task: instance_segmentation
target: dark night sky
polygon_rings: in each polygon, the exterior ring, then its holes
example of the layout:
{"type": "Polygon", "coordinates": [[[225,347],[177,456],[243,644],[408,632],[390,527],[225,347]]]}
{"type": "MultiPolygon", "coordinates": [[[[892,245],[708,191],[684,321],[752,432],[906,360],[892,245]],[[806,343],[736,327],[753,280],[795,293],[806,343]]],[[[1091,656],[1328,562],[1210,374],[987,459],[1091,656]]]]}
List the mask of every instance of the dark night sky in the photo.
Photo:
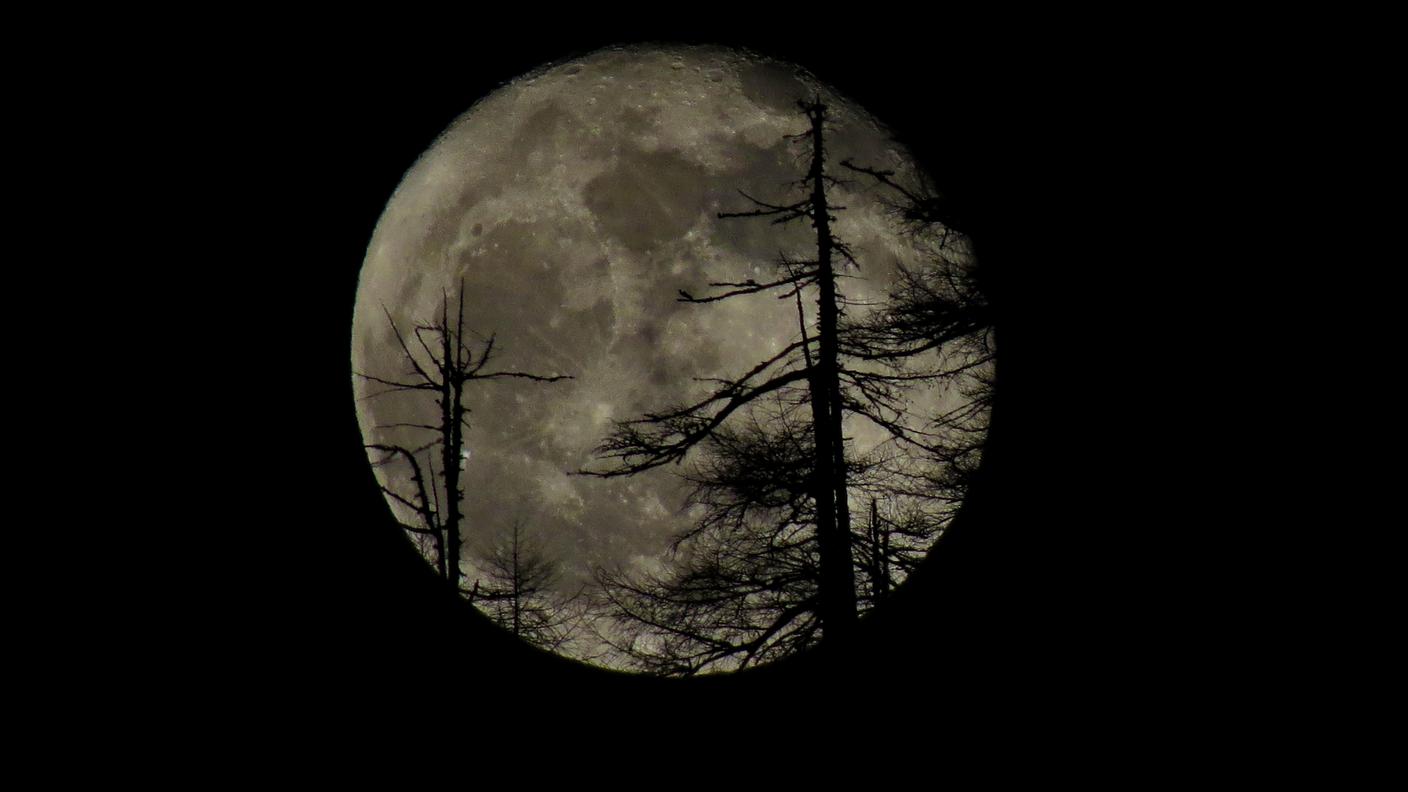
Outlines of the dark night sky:
{"type": "MultiPolygon", "coordinates": [[[[515,83],[459,120],[407,174],[380,220],[361,275],[352,345],[353,369],[393,380],[409,370],[385,313],[404,331],[438,313],[446,288],[454,299],[462,282],[470,331],[497,332],[498,368],[573,375],[574,379],[552,385],[507,382],[472,384],[465,392],[471,412],[464,474],[467,562],[519,519],[563,567],[565,591],[591,580],[589,564],[628,569],[655,568],[667,543],[698,519],[683,512],[687,465],[609,481],[570,475],[574,470],[604,466],[590,454],[616,421],[699,399],[706,389],[692,378],[740,374],[798,338],[796,307],[769,294],[701,307],[677,302],[679,289],[702,293],[710,281],[768,280],[780,249],[805,259],[816,244],[804,225],[716,218],[744,202],[737,189],[778,202],[795,200],[799,148],[783,139],[806,127],[795,101],[826,88],[801,84],[794,64],[772,63],[722,50],[652,47],[591,55],[515,83]]],[[[897,261],[916,269],[929,255],[899,229],[882,200],[891,192],[863,179],[850,179],[832,190],[837,233],[862,264],[839,284],[857,320],[893,286],[897,261]]],[[[898,178],[913,190],[912,166],[879,125],[840,97],[828,96],[830,125],[827,142],[832,171],[843,177],[842,160],[900,171],[898,178]]],[[[415,448],[427,442],[424,429],[373,427],[434,422],[437,407],[425,394],[385,394],[386,386],[353,378],[363,430],[369,440],[415,448]]],[[[912,387],[905,394],[914,426],[963,402],[957,388],[912,387]]],[[[854,418],[845,427],[855,455],[884,451],[907,460],[907,449],[889,442],[882,428],[854,418]]],[[[400,493],[411,492],[407,467],[381,467],[400,493]]],[[[956,241],[944,250],[951,260],[966,258],[956,241]]]]}
{"type": "Polygon", "coordinates": [[[1112,330],[1107,296],[1125,258],[1140,249],[1110,218],[1122,197],[1111,190],[1116,162],[1138,174],[1152,168],[1136,139],[1151,117],[1120,112],[1133,80],[1092,52],[1032,36],[973,39],[903,26],[906,30],[858,37],[843,46],[820,48],[808,38],[776,29],[740,37],[711,29],[686,42],[743,45],[805,66],[890,124],[922,162],[945,163],[942,189],[969,210],[979,257],[990,268],[998,319],[998,396],[987,466],[967,509],[901,600],[872,625],[839,674],[812,658],[728,680],[653,682],[590,674],[500,641],[469,607],[450,601],[388,516],[366,463],[348,393],[346,353],[358,267],[386,198],[429,140],[494,85],[548,61],[618,41],[680,38],[669,31],[571,33],[435,52],[416,60],[288,55],[274,67],[250,68],[256,80],[288,75],[254,106],[262,113],[245,140],[282,165],[249,198],[278,204],[274,229],[256,211],[237,219],[240,227],[278,236],[278,285],[261,309],[287,318],[279,329],[251,328],[249,339],[279,353],[269,364],[290,387],[279,400],[279,412],[308,417],[296,434],[298,471],[271,466],[241,496],[258,500],[271,484],[303,493],[236,540],[263,564],[238,630],[244,673],[313,705],[337,709],[428,690],[425,666],[455,656],[469,697],[477,679],[513,680],[542,694],[583,695],[592,701],[745,702],[760,694],[804,697],[823,679],[853,692],[880,674],[914,679],[914,706],[1071,701],[1075,689],[1145,688],[1140,662],[1156,612],[1137,579],[1160,570],[1154,549],[1141,533],[1137,476],[1122,468],[1110,439],[1130,424],[1117,344],[1101,350],[1095,339],[1112,330]]]}

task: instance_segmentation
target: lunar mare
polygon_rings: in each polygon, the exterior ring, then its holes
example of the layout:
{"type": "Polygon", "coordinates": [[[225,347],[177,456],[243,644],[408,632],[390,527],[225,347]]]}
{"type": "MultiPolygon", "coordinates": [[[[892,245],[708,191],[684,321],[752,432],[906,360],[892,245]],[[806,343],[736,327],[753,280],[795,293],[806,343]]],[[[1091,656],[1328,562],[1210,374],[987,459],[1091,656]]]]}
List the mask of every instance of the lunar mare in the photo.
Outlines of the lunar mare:
{"type": "MultiPolygon", "coordinates": [[[[676,467],[606,481],[571,474],[594,464],[592,450],[618,421],[702,394],[700,378],[738,375],[797,337],[796,306],[764,295],[699,306],[677,301],[679,291],[704,292],[709,282],[769,278],[781,250],[804,256],[816,248],[811,229],[800,223],[781,226],[753,220],[719,220],[717,213],[751,208],[739,189],[763,200],[794,200],[805,162],[786,138],[807,128],[795,102],[817,95],[831,107],[830,158],[894,170],[902,184],[918,179],[914,164],[881,125],[852,103],[791,65],[729,49],[681,48],[615,48],[551,66],[506,85],[470,108],[410,167],[376,226],[362,267],[354,312],[353,371],[394,378],[408,370],[386,315],[404,330],[437,317],[445,292],[454,300],[463,285],[466,329],[495,338],[498,368],[574,377],[551,385],[513,380],[473,383],[465,392],[471,426],[465,433],[463,527],[467,551],[494,541],[519,518],[564,566],[564,587],[587,581],[591,565],[653,567],[673,536],[692,522],[676,467]]],[[[875,185],[856,182],[838,187],[836,233],[850,245],[863,268],[840,284],[847,298],[862,304],[884,299],[900,265],[919,266],[926,254],[917,241],[900,233],[875,185]]],[[[432,419],[435,407],[423,393],[380,395],[374,384],[354,377],[358,419],[366,441],[418,447],[433,438],[418,429],[376,427],[432,419]]],[[[885,439],[874,426],[848,422],[846,432],[862,450],[885,439]]],[[[918,389],[910,396],[920,410],[936,413],[954,394],[918,389]]],[[[383,483],[402,474],[387,466],[376,471],[383,483]]],[[[412,519],[408,509],[391,502],[399,518],[412,519]]]]}

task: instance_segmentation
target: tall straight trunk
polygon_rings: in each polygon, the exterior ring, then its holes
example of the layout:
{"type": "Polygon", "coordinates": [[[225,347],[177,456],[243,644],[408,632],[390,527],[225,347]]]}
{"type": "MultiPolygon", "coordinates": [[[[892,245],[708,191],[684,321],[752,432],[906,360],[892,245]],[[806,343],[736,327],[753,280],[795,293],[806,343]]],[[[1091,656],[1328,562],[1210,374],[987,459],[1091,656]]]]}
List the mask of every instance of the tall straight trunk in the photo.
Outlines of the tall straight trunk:
{"type": "Polygon", "coordinates": [[[870,502],[870,517],[868,525],[868,535],[870,546],[870,552],[869,573],[871,581],[871,592],[873,601],[878,602],[885,593],[882,578],[880,547],[880,534],[878,522],[878,511],[876,498],[872,498],[870,502]]]}
{"type": "Polygon", "coordinates": [[[520,564],[520,527],[516,521],[513,528],[512,550],[512,614],[513,632],[515,636],[521,635],[521,606],[522,584],[522,572],[520,564]]]}
{"type": "Polygon", "coordinates": [[[845,633],[842,597],[837,597],[832,566],[838,551],[835,539],[836,530],[834,496],[829,467],[824,461],[831,459],[827,390],[818,371],[815,367],[808,379],[811,405],[815,461],[813,468],[813,496],[815,503],[817,539],[821,560],[821,574],[818,615],[825,630],[845,633]]]}
{"type": "Polygon", "coordinates": [[[839,314],[832,257],[834,245],[830,227],[829,207],[825,188],[824,107],[818,103],[808,109],[807,114],[811,122],[812,156],[808,177],[812,184],[811,206],[816,233],[819,295],[819,356],[813,394],[817,462],[831,496],[827,519],[822,519],[823,503],[818,503],[818,528],[821,544],[823,623],[832,636],[848,634],[856,618],[856,609],[845,455],[842,428],[843,413],[839,382],[837,331],[839,314]]]}
{"type": "Polygon", "coordinates": [[[461,431],[461,385],[458,374],[458,338],[453,338],[448,326],[447,307],[442,303],[442,386],[441,398],[442,466],[447,498],[445,519],[443,525],[446,537],[445,548],[446,561],[444,572],[450,583],[458,588],[461,539],[459,528],[461,493],[459,489],[462,436],[461,431]]]}
{"type": "Polygon", "coordinates": [[[433,539],[437,554],[437,572],[443,578],[448,579],[446,550],[443,529],[443,522],[441,521],[437,487],[439,486],[435,480],[434,465],[430,464],[429,469],[430,481],[429,492],[435,500],[435,521],[431,524],[433,539]]]}
{"type": "Polygon", "coordinates": [[[461,555],[462,539],[460,525],[462,518],[460,503],[464,494],[460,486],[461,463],[463,456],[463,425],[462,388],[456,387],[452,396],[452,406],[451,413],[453,420],[447,464],[452,477],[449,482],[451,503],[447,517],[447,549],[449,573],[449,579],[454,585],[459,586],[460,572],[459,563],[461,555]]]}

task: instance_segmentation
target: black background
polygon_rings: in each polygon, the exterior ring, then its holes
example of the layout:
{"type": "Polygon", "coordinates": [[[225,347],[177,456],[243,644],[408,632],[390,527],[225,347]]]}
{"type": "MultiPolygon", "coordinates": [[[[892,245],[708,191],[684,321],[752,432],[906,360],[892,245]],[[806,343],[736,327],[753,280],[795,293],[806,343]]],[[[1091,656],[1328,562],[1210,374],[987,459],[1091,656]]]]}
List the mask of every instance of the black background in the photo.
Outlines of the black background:
{"type": "Polygon", "coordinates": [[[1154,385],[1136,373],[1146,353],[1130,333],[1146,287],[1138,276],[1158,247],[1141,236],[1171,149],[1155,144],[1180,122],[1177,91],[1129,53],[1142,45],[1137,35],[1117,47],[1040,28],[971,35],[954,19],[875,28],[839,20],[824,30],[774,25],[567,25],[547,36],[485,26],[420,37],[437,19],[354,38],[294,36],[234,50],[207,92],[219,92],[239,118],[213,155],[230,187],[221,227],[255,244],[237,255],[250,260],[223,284],[242,296],[234,339],[242,372],[229,415],[241,433],[240,476],[215,484],[208,500],[228,523],[218,553],[234,560],[235,583],[217,606],[202,605],[213,644],[203,678],[276,709],[341,719],[393,705],[470,721],[528,698],[568,710],[730,713],[843,707],[882,718],[910,710],[957,722],[973,714],[1147,708],[1176,694],[1191,647],[1167,601],[1176,569],[1169,519],[1179,495],[1143,454],[1158,422],[1143,397],[1154,385]],[[612,44],[646,41],[740,45],[803,65],[887,122],[970,218],[979,256],[991,275],[997,316],[998,392],[987,462],[966,508],[896,603],[869,623],[852,648],[739,675],[688,681],[654,680],[599,672],[523,649],[449,594],[394,525],[366,464],[351,397],[351,315],[359,267],[379,214],[405,171],[453,119],[497,85],[542,64],[612,44]]]}

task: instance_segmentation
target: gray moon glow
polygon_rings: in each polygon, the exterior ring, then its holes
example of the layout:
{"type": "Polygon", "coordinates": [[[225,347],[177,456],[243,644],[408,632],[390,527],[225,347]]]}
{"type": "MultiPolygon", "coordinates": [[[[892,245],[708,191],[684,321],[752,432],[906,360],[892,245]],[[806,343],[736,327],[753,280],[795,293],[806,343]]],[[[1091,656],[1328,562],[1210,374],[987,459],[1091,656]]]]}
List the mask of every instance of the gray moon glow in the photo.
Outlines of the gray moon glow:
{"type": "MultiPolygon", "coordinates": [[[[801,222],[779,227],[760,220],[720,220],[716,213],[751,209],[739,192],[778,202],[793,194],[805,163],[785,138],[807,129],[796,100],[817,95],[831,108],[830,161],[850,160],[894,171],[902,184],[919,179],[914,164],[878,120],[793,65],[721,48],[614,48],[544,68],[501,87],[456,120],[407,172],[376,225],[359,277],[351,348],[353,371],[397,378],[408,368],[386,314],[404,331],[439,315],[443,293],[464,295],[466,330],[497,338],[495,367],[572,378],[549,384],[518,380],[473,383],[465,392],[470,427],[465,433],[462,569],[473,578],[473,551],[501,539],[517,519],[563,568],[562,589],[589,582],[591,567],[658,569],[671,538],[693,523],[677,466],[610,480],[572,474],[599,465],[592,452],[618,421],[703,394],[698,378],[736,376],[798,337],[796,305],[765,294],[700,306],[677,301],[679,290],[706,292],[708,282],[770,278],[778,252],[814,249],[813,231],[801,222]]],[[[927,255],[921,244],[898,230],[882,191],[858,181],[838,186],[836,233],[848,242],[863,268],[841,283],[847,297],[860,302],[884,300],[901,264],[918,267],[927,255]]],[[[365,442],[423,446],[425,432],[392,424],[423,423],[434,416],[435,406],[419,393],[376,395],[383,388],[354,376],[357,413],[365,442]]],[[[862,451],[886,440],[883,429],[848,419],[845,433],[862,451]]],[[[938,412],[956,394],[918,386],[908,397],[923,411],[938,412]]],[[[384,486],[410,474],[385,464],[375,471],[384,486]]],[[[388,498],[391,510],[405,522],[412,514],[388,498]]]]}

